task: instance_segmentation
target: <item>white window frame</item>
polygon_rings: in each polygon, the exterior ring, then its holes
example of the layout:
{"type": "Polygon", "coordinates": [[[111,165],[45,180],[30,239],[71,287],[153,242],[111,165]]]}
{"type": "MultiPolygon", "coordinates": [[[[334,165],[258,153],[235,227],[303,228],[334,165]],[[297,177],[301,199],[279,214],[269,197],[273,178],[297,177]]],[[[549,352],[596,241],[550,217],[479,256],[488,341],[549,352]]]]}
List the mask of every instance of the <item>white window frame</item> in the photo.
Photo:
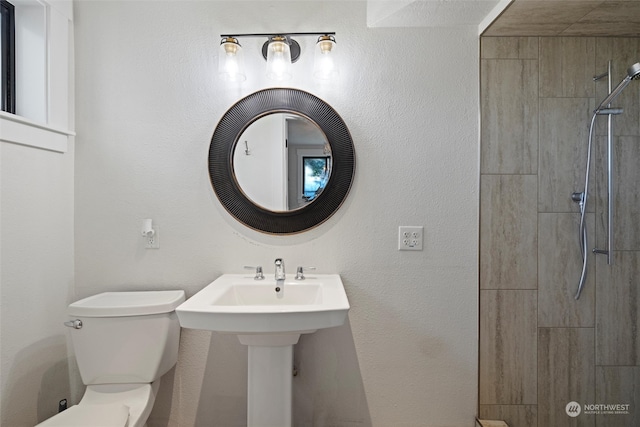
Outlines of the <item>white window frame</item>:
{"type": "MultiPolygon", "coordinates": [[[[35,83],[41,90],[28,96],[32,99],[16,99],[16,114],[0,112],[0,142],[18,144],[63,153],[67,152],[69,139],[76,135],[72,128],[72,108],[73,20],[73,8],[71,0],[11,0],[16,10],[16,56],[33,54],[34,50],[20,53],[19,46],[26,46],[19,43],[18,14],[21,7],[42,8],[42,54],[45,58],[37,59],[40,49],[36,48],[35,61],[43,68],[25,77],[25,73],[16,70],[17,86],[29,84],[28,78],[37,79],[35,83]],[[32,102],[29,108],[17,108],[23,102],[32,102]],[[27,114],[20,116],[21,110],[27,114]]],[[[26,91],[16,88],[18,96],[26,91]]],[[[28,45],[22,49],[29,49],[28,45]]]]}

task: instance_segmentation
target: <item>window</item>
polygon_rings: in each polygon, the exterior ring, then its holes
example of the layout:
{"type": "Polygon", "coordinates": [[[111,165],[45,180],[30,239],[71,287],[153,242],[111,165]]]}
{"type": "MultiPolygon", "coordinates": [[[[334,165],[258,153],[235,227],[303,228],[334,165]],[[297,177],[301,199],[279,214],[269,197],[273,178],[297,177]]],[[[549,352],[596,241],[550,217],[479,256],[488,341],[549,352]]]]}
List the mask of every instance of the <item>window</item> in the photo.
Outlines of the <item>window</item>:
{"type": "Polygon", "coordinates": [[[12,4],[5,0],[0,0],[0,39],[1,57],[0,78],[1,96],[0,100],[1,104],[1,110],[6,112],[15,113],[15,92],[16,88],[15,83],[15,19],[14,8],[12,4]]]}
{"type": "Polygon", "coordinates": [[[327,156],[322,157],[303,157],[303,198],[308,201],[312,200],[320,194],[327,184],[330,158],[327,156]]]}

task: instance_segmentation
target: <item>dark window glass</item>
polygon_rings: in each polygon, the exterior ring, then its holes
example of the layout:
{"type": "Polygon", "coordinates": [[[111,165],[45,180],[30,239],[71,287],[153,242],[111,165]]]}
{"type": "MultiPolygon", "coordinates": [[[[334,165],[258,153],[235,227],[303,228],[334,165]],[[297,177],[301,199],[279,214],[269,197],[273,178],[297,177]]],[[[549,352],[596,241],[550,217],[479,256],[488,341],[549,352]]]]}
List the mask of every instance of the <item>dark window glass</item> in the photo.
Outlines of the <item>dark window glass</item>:
{"type": "Polygon", "coordinates": [[[6,112],[15,113],[15,21],[14,6],[6,0],[0,0],[0,48],[1,50],[0,83],[1,90],[0,95],[1,110],[6,112]]]}

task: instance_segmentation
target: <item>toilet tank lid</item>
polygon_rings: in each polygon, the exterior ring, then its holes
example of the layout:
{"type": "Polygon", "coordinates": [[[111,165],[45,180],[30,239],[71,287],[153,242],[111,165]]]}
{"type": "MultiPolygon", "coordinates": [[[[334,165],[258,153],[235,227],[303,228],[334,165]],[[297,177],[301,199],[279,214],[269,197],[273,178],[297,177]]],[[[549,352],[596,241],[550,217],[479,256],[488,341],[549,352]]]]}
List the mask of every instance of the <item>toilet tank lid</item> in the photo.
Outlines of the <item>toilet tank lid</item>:
{"type": "Polygon", "coordinates": [[[176,307],[185,301],[185,292],[182,290],[174,290],[172,291],[142,291],[120,292],[107,292],[88,297],[73,303],[69,305],[68,312],[69,316],[90,317],[119,317],[168,313],[174,311],[176,307]]]}

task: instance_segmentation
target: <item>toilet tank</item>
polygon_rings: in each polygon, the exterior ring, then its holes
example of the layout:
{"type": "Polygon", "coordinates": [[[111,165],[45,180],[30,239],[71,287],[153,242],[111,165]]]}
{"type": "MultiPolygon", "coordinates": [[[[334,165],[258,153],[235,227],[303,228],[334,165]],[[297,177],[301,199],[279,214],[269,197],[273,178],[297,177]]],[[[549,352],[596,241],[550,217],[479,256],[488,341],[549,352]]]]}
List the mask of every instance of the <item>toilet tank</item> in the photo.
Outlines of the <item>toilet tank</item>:
{"type": "Polygon", "coordinates": [[[67,311],[72,320],[81,320],[82,328],[70,330],[78,366],[84,384],[150,383],[161,377],[174,366],[177,360],[180,332],[180,327],[175,308],[185,300],[185,291],[166,291],[106,292],[86,298],[71,304],[67,311]]]}

